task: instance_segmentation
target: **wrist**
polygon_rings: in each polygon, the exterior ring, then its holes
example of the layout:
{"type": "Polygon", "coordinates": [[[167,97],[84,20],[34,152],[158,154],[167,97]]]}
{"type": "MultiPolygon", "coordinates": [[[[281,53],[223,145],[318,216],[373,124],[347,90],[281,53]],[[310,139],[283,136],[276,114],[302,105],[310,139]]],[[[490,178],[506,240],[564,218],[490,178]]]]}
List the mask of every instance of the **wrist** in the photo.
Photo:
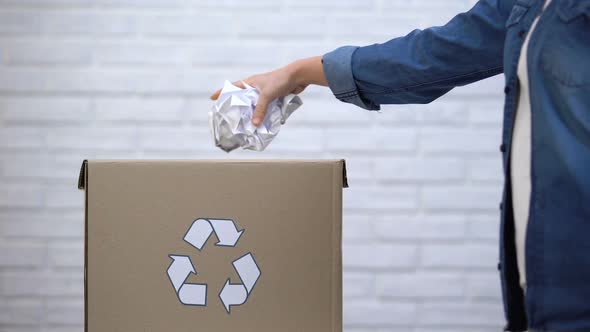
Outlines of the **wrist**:
{"type": "Polygon", "coordinates": [[[285,67],[288,76],[290,81],[294,86],[305,85],[310,84],[306,82],[304,66],[303,60],[296,60],[285,67]]]}

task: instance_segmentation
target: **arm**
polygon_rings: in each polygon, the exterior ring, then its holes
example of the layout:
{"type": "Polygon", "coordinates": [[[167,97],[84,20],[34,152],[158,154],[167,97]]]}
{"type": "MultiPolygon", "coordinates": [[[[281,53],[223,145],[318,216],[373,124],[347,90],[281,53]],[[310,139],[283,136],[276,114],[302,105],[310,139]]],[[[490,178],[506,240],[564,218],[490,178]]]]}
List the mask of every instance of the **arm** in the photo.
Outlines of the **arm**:
{"type": "MultiPolygon", "coordinates": [[[[377,44],[364,47],[345,46],[325,55],[296,61],[284,67],[271,72],[253,76],[243,80],[259,90],[260,96],[253,121],[256,126],[261,122],[270,101],[290,93],[301,93],[309,84],[328,85],[339,100],[352,103],[367,109],[379,109],[380,104],[427,103],[443,95],[454,87],[470,83],[502,72],[503,46],[505,34],[505,24],[514,0],[481,0],[470,11],[458,15],[444,26],[414,31],[404,37],[394,39],[382,44],[377,44]]],[[[215,100],[220,92],[218,91],[210,97],[215,100]]]]}
{"type": "Polygon", "coordinates": [[[336,97],[342,101],[352,103],[367,109],[377,110],[381,104],[428,103],[443,95],[455,87],[463,85],[501,73],[503,69],[503,56],[505,33],[505,24],[512,5],[512,1],[490,0],[480,0],[470,11],[458,15],[445,25],[424,30],[416,30],[404,37],[397,38],[382,44],[377,44],[364,47],[345,46],[323,56],[324,69],[327,80],[336,97]]]}

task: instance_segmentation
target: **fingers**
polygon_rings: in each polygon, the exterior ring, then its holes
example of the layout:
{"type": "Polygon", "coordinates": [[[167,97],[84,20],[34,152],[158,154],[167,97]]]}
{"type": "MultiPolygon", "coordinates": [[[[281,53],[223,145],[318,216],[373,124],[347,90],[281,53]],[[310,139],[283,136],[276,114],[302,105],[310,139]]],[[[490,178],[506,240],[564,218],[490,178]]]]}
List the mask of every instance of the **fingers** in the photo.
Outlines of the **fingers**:
{"type": "Polygon", "coordinates": [[[307,86],[298,86],[290,93],[297,94],[298,94],[304,91],[306,87],[307,86]]]}
{"type": "Polygon", "coordinates": [[[268,106],[270,102],[268,98],[262,95],[260,95],[260,96],[257,103],[253,117],[252,123],[257,127],[261,124],[267,111],[268,106]]]}
{"type": "Polygon", "coordinates": [[[212,100],[216,100],[218,99],[221,92],[221,89],[218,90],[210,96],[211,101],[212,100]]]}
{"type": "MultiPolygon", "coordinates": [[[[221,92],[221,89],[218,90],[210,96],[211,101],[212,100],[216,100],[218,99],[221,92]]],[[[232,83],[234,85],[244,89],[245,88],[244,81],[237,81],[232,83]]]]}

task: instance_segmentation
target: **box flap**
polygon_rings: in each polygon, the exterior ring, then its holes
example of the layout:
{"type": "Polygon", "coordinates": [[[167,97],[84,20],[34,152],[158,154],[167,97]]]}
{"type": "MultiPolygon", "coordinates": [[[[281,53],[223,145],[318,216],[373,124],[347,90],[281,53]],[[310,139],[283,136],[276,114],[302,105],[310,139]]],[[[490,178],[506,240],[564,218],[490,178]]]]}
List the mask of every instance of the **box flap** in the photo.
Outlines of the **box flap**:
{"type": "Polygon", "coordinates": [[[79,174],[78,185],[78,189],[83,190],[85,189],[86,185],[86,183],[85,183],[88,160],[84,160],[81,166],[79,174]]]}
{"type": "MultiPolygon", "coordinates": [[[[83,190],[87,189],[86,188],[86,174],[87,170],[88,160],[84,160],[81,166],[79,174],[78,185],[78,189],[83,190]]],[[[343,188],[348,188],[349,186],[347,178],[346,160],[342,159],[341,161],[342,165],[342,182],[343,188]]]]}
{"type": "Polygon", "coordinates": [[[342,164],[342,180],[343,188],[348,188],[349,186],[347,178],[347,176],[346,161],[343,159],[341,160],[342,164]]]}

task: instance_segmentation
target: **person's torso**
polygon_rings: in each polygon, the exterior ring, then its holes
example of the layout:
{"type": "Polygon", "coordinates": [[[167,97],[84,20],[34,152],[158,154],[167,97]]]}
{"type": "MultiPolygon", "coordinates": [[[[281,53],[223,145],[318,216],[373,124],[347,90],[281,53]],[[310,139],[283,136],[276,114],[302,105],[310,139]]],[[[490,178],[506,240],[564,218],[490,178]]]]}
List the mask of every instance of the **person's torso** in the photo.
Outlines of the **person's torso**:
{"type": "MultiPolygon", "coordinates": [[[[527,54],[531,117],[530,121],[530,199],[528,225],[525,238],[527,287],[526,310],[530,329],[562,331],[590,330],[590,242],[587,238],[590,234],[590,0],[553,0],[531,34],[527,54]]],[[[506,25],[507,29],[504,58],[504,70],[506,78],[506,104],[504,112],[503,144],[506,148],[502,159],[508,183],[504,204],[503,219],[505,228],[514,227],[506,200],[510,197],[510,158],[516,110],[520,92],[517,76],[517,66],[523,42],[536,16],[540,13],[544,0],[517,0],[514,5],[506,25]]],[[[514,232],[509,229],[503,231],[502,269],[504,298],[508,317],[515,329],[522,328],[519,319],[522,296],[512,284],[519,281],[509,274],[516,273],[515,259],[507,260],[507,250],[514,254],[514,248],[507,245],[507,241],[513,241],[514,232]]],[[[506,5],[512,1],[500,1],[499,5],[506,5]]]]}

